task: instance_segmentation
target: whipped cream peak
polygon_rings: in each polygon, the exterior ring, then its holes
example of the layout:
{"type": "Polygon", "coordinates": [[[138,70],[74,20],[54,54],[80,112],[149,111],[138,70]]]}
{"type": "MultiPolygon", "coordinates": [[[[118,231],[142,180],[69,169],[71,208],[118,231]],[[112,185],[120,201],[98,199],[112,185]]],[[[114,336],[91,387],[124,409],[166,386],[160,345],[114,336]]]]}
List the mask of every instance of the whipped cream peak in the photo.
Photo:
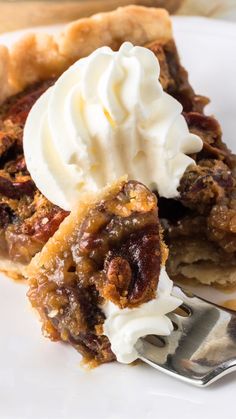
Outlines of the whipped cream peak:
{"type": "Polygon", "coordinates": [[[87,57],[79,60],[63,73],[52,87],[41,96],[32,108],[28,116],[24,131],[23,144],[27,167],[38,188],[50,201],[66,210],[70,210],[84,192],[96,191],[125,174],[131,179],[136,179],[153,188],[157,189],[160,196],[171,198],[178,196],[177,190],[181,177],[188,166],[195,163],[187,154],[198,152],[202,147],[202,142],[199,137],[189,132],[186,122],[181,114],[182,106],[178,101],[164,91],[159,81],[160,67],[157,58],[149,49],[133,45],[129,42],[125,42],[118,51],[113,51],[108,47],[99,48],[87,57]]]}
{"type": "Polygon", "coordinates": [[[158,285],[156,298],[135,308],[129,308],[121,309],[116,305],[108,301],[101,307],[106,317],[103,328],[104,333],[108,338],[111,344],[111,348],[118,361],[122,363],[130,363],[134,361],[138,358],[138,353],[136,349],[136,345],[140,337],[144,337],[151,334],[164,336],[168,336],[173,330],[173,325],[167,314],[171,312],[181,305],[182,301],[178,298],[171,295],[173,283],[169,278],[164,267],[161,271],[158,285]]]}

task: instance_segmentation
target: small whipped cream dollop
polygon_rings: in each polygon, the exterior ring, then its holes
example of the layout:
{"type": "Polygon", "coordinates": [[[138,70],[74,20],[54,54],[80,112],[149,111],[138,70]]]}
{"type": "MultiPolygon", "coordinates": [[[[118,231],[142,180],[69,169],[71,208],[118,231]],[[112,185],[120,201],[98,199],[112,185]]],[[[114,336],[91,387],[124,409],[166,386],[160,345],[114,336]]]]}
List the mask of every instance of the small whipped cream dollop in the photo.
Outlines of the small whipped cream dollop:
{"type": "Polygon", "coordinates": [[[78,61],[62,74],[53,87],[49,88],[38,100],[32,108],[26,122],[23,143],[27,167],[39,190],[53,203],[66,210],[70,210],[84,192],[97,190],[125,174],[131,179],[137,179],[149,187],[156,188],[161,196],[171,198],[178,196],[177,188],[185,169],[195,161],[185,154],[197,153],[202,147],[202,140],[197,136],[190,133],[184,118],[181,114],[182,106],[176,99],[164,92],[158,79],[160,72],[158,60],[148,48],[134,46],[126,41],[116,53],[108,47],[103,47],[96,50],[89,56],[78,61]]]}
{"type": "Polygon", "coordinates": [[[101,307],[106,317],[103,327],[103,332],[108,338],[111,344],[111,348],[118,361],[127,364],[134,361],[138,358],[138,353],[135,346],[139,338],[149,335],[154,335],[169,336],[173,329],[173,325],[167,314],[171,312],[181,305],[182,301],[178,298],[171,295],[173,283],[168,276],[164,268],[162,268],[159,279],[156,298],[143,304],[136,308],[127,308],[121,309],[116,305],[108,301],[101,307]]]}
{"type": "Polygon", "coordinates": [[[173,329],[173,325],[167,314],[171,312],[181,305],[182,301],[178,298],[171,295],[173,283],[169,278],[164,267],[161,271],[158,285],[156,298],[135,308],[129,308],[121,309],[116,305],[108,301],[101,307],[106,317],[103,328],[103,332],[108,338],[111,344],[111,348],[118,361],[122,363],[130,363],[134,361],[138,358],[138,353],[135,346],[139,338],[152,334],[156,335],[169,336],[173,329]]]}

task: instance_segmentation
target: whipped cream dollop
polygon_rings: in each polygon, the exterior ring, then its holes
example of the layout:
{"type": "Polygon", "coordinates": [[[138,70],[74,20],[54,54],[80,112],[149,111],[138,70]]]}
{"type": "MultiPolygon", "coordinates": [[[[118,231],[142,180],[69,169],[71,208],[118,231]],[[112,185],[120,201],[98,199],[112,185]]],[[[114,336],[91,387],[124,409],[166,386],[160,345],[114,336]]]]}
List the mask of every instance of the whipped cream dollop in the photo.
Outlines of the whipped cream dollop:
{"type": "Polygon", "coordinates": [[[156,335],[169,336],[173,329],[173,325],[167,314],[171,312],[181,305],[182,301],[178,298],[171,295],[173,283],[169,278],[164,267],[162,267],[158,285],[156,298],[135,308],[129,308],[121,309],[116,305],[108,301],[101,307],[106,317],[103,328],[103,332],[108,338],[111,344],[111,348],[118,361],[122,363],[130,363],[138,358],[138,353],[135,346],[139,338],[152,334],[156,335]]]}
{"type": "Polygon", "coordinates": [[[53,87],[49,88],[38,100],[30,111],[25,125],[23,143],[27,167],[39,190],[53,203],[66,210],[70,210],[84,192],[97,190],[125,174],[131,179],[137,179],[149,187],[157,189],[160,195],[167,198],[179,196],[177,189],[185,169],[195,161],[185,154],[197,153],[202,147],[202,140],[197,136],[190,133],[184,118],[181,114],[182,106],[176,99],[164,92],[159,81],[160,68],[156,56],[148,49],[125,42],[116,53],[108,47],[103,47],[96,50],[89,56],[78,61],[62,74],[53,87]]]}

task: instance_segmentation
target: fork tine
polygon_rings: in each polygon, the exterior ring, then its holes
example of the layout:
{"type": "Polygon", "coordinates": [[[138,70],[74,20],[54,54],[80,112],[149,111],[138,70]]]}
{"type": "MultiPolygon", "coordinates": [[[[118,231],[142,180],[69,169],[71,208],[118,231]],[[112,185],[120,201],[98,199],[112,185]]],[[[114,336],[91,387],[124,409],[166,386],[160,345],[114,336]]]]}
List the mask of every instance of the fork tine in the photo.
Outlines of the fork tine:
{"type": "Polygon", "coordinates": [[[156,345],[155,340],[151,340],[147,338],[140,339],[136,346],[141,359],[145,362],[160,370],[177,378],[198,386],[206,386],[222,376],[236,369],[236,315],[231,313],[192,295],[175,286],[174,289],[174,294],[183,300],[183,308],[192,314],[184,317],[179,314],[172,313],[168,316],[177,326],[170,336],[164,339],[165,345],[162,347],[156,345]]]}

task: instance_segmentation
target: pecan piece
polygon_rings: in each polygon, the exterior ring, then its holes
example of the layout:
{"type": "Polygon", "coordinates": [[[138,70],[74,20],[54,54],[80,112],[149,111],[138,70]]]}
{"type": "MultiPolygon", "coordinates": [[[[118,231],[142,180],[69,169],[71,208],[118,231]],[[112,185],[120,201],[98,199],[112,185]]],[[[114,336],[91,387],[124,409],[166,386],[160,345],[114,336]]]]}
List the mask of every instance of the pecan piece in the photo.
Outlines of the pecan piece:
{"type": "Polygon", "coordinates": [[[4,132],[0,131],[0,157],[1,157],[12,147],[15,142],[15,138],[9,135],[8,135],[4,132]]]}
{"type": "Polygon", "coordinates": [[[210,214],[208,218],[208,237],[213,241],[217,242],[226,252],[231,253],[236,252],[236,207],[230,208],[225,205],[215,205],[212,209],[210,214]]]}
{"type": "Polygon", "coordinates": [[[19,199],[24,195],[30,196],[31,197],[33,196],[36,189],[36,187],[34,183],[30,177],[28,176],[21,176],[19,179],[13,180],[9,177],[5,177],[0,174],[0,193],[5,196],[12,199],[19,199]]]}
{"type": "Polygon", "coordinates": [[[128,294],[128,291],[132,277],[132,271],[128,260],[123,257],[119,256],[112,257],[114,256],[110,254],[104,265],[107,265],[106,274],[107,280],[103,290],[103,294],[104,298],[109,299],[113,301],[121,300],[126,298],[128,294]],[[109,261],[109,257],[112,259],[109,261]]]}
{"type": "Polygon", "coordinates": [[[4,120],[9,119],[15,124],[16,123],[22,125],[24,125],[29,112],[32,107],[39,97],[54,83],[54,79],[52,79],[32,85],[22,93],[12,97],[5,103],[6,110],[3,116],[4,120]]]}
{"type": "Polygon", "coordinates": [[[140,230],[133,233],[128,238],[121,246],[120,248],[109,252],[105,262],[106,280],[102,294],[105,298],[109,299],[123,308],[129,306],[135,306],[142,302],[147,301],[155,297],[157,281],[160,273],[161,261],[160,232],[157,224],[145,225],[145,229],[140,230]]]}

